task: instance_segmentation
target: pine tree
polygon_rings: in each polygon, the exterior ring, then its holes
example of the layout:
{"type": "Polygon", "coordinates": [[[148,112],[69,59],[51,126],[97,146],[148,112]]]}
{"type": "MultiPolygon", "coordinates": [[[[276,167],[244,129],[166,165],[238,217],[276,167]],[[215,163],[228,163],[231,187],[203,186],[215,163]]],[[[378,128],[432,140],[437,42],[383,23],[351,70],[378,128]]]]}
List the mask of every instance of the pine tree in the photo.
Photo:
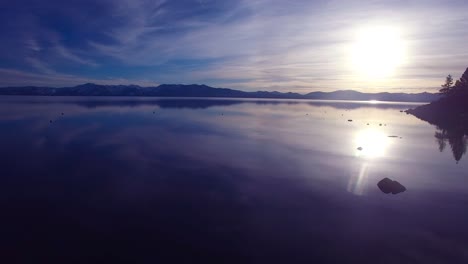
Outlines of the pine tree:
{"type": "Polygon", "coordinates": [[[443,88],[439,90],[440,94],[446,95],[450,93],[452,89],[454,81],[453,82],[453,77],[449,74],[446,78],[446,80],[444,84],[440,86],[443,88]]]}

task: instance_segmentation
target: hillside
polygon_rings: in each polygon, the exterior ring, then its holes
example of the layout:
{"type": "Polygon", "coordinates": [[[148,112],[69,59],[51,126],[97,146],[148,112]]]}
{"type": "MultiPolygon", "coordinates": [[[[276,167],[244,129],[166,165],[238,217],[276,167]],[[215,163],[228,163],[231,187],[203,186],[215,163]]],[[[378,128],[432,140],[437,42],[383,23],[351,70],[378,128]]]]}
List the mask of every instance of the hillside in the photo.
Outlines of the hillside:
{"type": "Polygon", "coordinates": [[[452,89],[450,92],[440,99],[432,102],[432,103],[407,110],[407,113],[411,114],[421,119],[444,129],[455,129],[464,131],[468,136],[468,68],[460,79],[452,89]]]}
{"type": "Polygon", "coordinates": [[[89,83],[72,87],[55,88],[47,87],[35,87],[31,86],[23,87],[10,87],[0,88],[0,95],[17,95],[40,96],[140,96],[163,97],[210,97],[233,98],[266,98],[289,99],[311,99],[334,100],[368,100],[391,101],[414,102],[430,102],[440,98],[439,94],[423,93],[416,93],[412,94],[404,93],[364,93],[348,90],[329,92],[313,92],[306,94],[302,94],[289,92],[287,93],[263,91],[249,92],[224,88],[216,88],[204,85],[163,84],[156,87],[143,87],[135,85],[103,85],[89,83]]]}

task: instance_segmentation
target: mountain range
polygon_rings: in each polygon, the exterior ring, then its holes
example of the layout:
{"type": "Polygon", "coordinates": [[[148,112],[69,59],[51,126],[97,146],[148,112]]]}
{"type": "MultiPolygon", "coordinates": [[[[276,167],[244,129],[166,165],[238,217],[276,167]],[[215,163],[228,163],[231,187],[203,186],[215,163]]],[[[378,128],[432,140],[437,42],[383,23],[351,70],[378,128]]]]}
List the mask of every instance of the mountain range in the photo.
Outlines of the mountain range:
{"type": "Polygon", "coordinates": [[[333,100],[367,100],[390,101],[413,102],[431,102],[440,98],[439,94],[423,92],[424,93],[390,93],[386,92],[378,93],[366,93],[350,90],[342,90],[331,92],[314,92],[303,94],[289,92],[285,93],[274,91],[263,91],[249,92],[238,90],[223,88],[216,88],[205,85],[201,85],[193,84],[189,85],[175,84],[164,84],[154,87],[143,87],[135,85],[102,85],[90,83],[80,85],[60,88],[30,86],[20,87],[8,87],[0,88],[0,95],[17,95],[40,96],[137,96],[160,97],[211,97],[234,98],[264,98],[287,99],[310,99],[333,100]]]}

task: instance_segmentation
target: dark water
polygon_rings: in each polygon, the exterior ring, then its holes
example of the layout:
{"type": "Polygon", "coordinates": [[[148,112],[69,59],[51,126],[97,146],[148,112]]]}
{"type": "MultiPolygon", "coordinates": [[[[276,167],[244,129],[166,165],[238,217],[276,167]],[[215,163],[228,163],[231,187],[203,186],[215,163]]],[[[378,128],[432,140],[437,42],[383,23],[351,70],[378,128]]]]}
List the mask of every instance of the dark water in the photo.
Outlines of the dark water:
{"type": "Polygon", "coordinates": [[[400,111],[415,105],[293,101],[181,99],[0,97],[0,258],[2,263],[398,263],[468,263],[468,158],[462,156],[466,150],[466,137],[453,142],[436,135],[436,128],[400,111]],[[407,190],[396,195],[382,193],[376,184],[385,177],[401,182],[407,190]]]}

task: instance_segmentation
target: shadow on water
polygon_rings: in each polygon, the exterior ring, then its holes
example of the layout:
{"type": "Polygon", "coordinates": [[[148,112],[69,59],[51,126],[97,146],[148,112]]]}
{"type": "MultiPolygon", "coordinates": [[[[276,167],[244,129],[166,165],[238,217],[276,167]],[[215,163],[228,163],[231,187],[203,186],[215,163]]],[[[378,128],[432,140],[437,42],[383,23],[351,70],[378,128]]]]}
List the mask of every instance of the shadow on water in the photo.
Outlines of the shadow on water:
{"type": "Polygon", "coordinates": [[[436,118],[425,120],[427,119],[421,118],[421,119],[435,126],[436,130],[434,136],[438,145],[440,153],[446,149],[448,143],[452,151],[453,156],[457,164],[462,158],[465,153],[466,155],[468,140],[468,117],[463,114],[461,115],[446,115],[445,118],[436,118]]]}
{"type": "Polygon", "coordinates": [[[468,135],[467,131],[463,131],[465,130],[459,126],[450,126],[452,127],[444,126],[445,127],[436,126],[436,131],[434,135],[438,144],[440,152],[443,152],[447,145],[447,142],[450,146],[453,154],[453,156],[457,163],[458,163],[466,152],[467,151],[468,135]]]}

